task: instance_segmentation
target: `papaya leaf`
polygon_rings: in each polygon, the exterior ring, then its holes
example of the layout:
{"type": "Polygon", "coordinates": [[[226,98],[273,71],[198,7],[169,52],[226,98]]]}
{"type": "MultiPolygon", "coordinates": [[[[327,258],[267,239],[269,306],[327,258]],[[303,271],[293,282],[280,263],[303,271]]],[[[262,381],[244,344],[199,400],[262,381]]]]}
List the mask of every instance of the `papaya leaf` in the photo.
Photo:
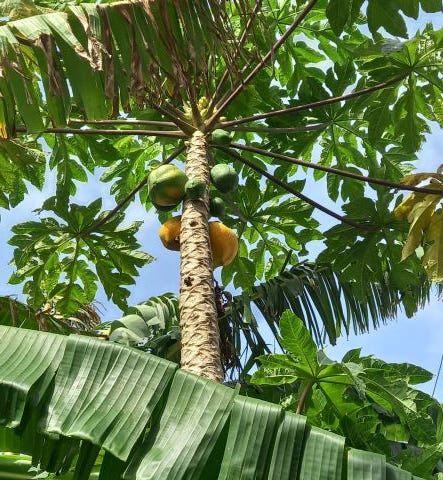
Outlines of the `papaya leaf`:
{"type": "Polygon", "coordinates": [[[428,228],[435,211],[436,206],[441,199],[435,195],[426,195],[422,201],[418,201],[412,208],[408,216],[408,219],[411,225],[409,230],[407,239],[402,250],[402,261],[412,254],[421,243],[423,239],[424,233],[428,228]]]}
{"type": "Polygon", "coordinates": [[[132,284],[134,275],[138,274],[137,269],[152,261],[152,257],[138,250],[139,245],[134,236],[141,223],[120,227],[121,216],[116,218],[97,231],[89,231],[95,224],[97,216],[101,208],[101,198],[86,206],[71,204],[67,210],[53,198],[46,201],[40,212],[50,210],[57,215],[60,220],[46,216],[39,221],[26,222],[15,226],[12,230],[14,234],[9,243],[16,247],[13,254],[13,260],[16,270],[11,277],[10,282],[15,283],[25,282],[25,288],[29,296],[29,304],[37,309],[47,302],[54,300],[59,313],[69,315],[77,311],[80,305],[88,304],[94,299],[97,288],[97,279],[101,281],[109,297],[114,299],[119,306],[126,307],[125,300],[129,293],[122,285],[132,284]],[[36,283],[41,284],[40,289],[33,288],[36,283]]]}
{"type": "Polygon", "coordinates": [[[285,311],[281,317],[280,322],[281,343],[284,348],[291,353],[296,356],[301,363],[309,367],[313,375],[315,374],[318,368],[317,355],[317,347],[311,336],[301,320],[290,311],[285,311]]]}
{"type": "Polygon", "coordinates": [[[443,212],[440,210],[439,212],[435,212],[431,217],[426,234],[426,241],[430,243],[430,245],[426,246],[424,256],[422,260],[424,266],[431,280],[437,283],[443,282],[443,212]]]}

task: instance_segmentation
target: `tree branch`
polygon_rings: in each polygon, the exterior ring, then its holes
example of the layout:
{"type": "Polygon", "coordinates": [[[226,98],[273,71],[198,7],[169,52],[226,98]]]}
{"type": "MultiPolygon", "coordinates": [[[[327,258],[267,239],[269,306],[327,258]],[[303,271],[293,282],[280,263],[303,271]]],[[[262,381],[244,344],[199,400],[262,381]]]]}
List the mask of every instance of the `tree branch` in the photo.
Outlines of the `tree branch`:
{"type": "Polygon", "coordinates": [[[286,31],[272,47],[251,72],[247,76],[243,81],[237,85],[222,102],[215,113],[209,118],[204,127],[204,132],[210,131],[217,120],[223,112],[229,105],[248,85],[252,80],[265,66],[269,59],[273,58],[275,53],[286,41],[293,32],[300,24],[316,4],[318,0],[310,0],[306,6],[286,31]]]}
{"type": "MultiPolygon", "coordinates": [[[[151,136],[173,138],[187,138],[186,134],[180,131],[139,130],[129,129],[94,129],[90,128],[86,129],[58,127],[46,128],[41,133],[73,134],[88,135],[107,135],[111,136],[122,135],[136,135],[151,136]]],[[[27,127],[16,127],[15,131],[19,132],[28,133],[27,127]]]]}
{"type": "Polygon", "coordinates": [[[390,80],[344,95],[296,106],[255,115],[226,122],[224,122],[224,128],[228,127],[272,117],[321,107],[347,100],[375,92],[393,85],[405,79],[407,75],[401,75],[390,80]]]}
{"type": "MultiPolygon", "coordinates": [[[[110,211],[100,220],[98,221],[86,230],[80,233],[82,237],[88,236],[92,233],[111,220],[119,211],[123,209],[132,198],[146,185],[148,180],[148,176],[147,176],[132,190],[110,211]]],[[[162,165],[167,164],[174,160],[177,156],[185,150],[185,146],[180,146],[173,151],[171,155],[161,162],[162,165]]]]}
{"type": "Polygon", "coordinates": [[[213,145],[218,149],[222,151],[237,160],[245,164],[257,172],[296,197],[341,222],[363,231],[373,231],[378,229],[378,227],[358,223],[344,217],[336,213],[319,203],[299,192],[284,182],[280,180],[257,165],[228,148],[218,145],[213,145]]]}
{"type": "Polygon", "coordinates": [[[443,190],[439,190],[425,187],[418,187],[410,185],[406,185],[399,183],[375,178],[349,172],[334,168],[297,159],[284,155],[271,152],[255,147],[234,143],[229,146],[236,149],[247,151],[298,165],[327,172],[333,174],[358,180],[373,184],[376,184],[399,190],[402,190],[418,192],[430,194],[443,195],[443,190]]]}

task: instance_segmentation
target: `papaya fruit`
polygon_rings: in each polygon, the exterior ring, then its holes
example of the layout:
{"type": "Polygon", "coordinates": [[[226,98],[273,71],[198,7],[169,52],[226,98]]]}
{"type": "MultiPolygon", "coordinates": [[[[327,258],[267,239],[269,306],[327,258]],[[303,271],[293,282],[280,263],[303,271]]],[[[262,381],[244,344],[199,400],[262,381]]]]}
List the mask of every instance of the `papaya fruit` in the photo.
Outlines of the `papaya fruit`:
{"type": "Polygon", "coordinates": [[[206,185],[205,181],[199,178],[194,178],[187,181],[185,185],[185,192],[187,197],[193,200],[196,200],[200,198],[204,195],[206,189],[206,185]]]}
{"type": "Polygon", "coordinates": [[[210,199],[209,208],[209,212],[211,216],[221,217],[224,215],[225,211],[226,208],[225,203],[220,197],[215,197],[210,199]]]}
{"type": "Polygon", "coordinates": [[[179,242],[181,222],[181,216],[177,216],[169,219],[162,224],[159,231],[159,236],[161,241],[165,247],[170,250],[179,251],[180,249],[180,242],[179,242]]]}
{"type": "Polygon", "coordinates": [[[156,205],[165,207],[177,205],[185,196],[185,185],[188,179],[185,173],[176,166],[168,164],[169,165],[162,165],[151,172],[148,178],[148,190],[151,201],[156,205]]]}
{"type": "Polygon", "coordinates": [[[221,222],[209,222],[209,232],[213,261],[213,268],[216,268],[220,266],[225,266],[231,263],[237,254],[238,248],[238,238],[235,232],[221,222]]]}
{"type": "MultiPolygon", "coordinates": [[[[232,262],[236,255],[238,250],[238,239],[234,231],[229,228],[221,222],[209,222],[209,232],[211,248],[213,260],[213,268],[227,265],[232,262]]],[[[159,233],[160,238],[164,246],[168,249],[176,251],[180,249],[180,238],[181,216],[177,216],[166,221],[161,227],[159,233]]]]}
{"type": "Polygon", "coordinates": [[[212,182],[216,189],[222,193],[226,193],[233,192],[238,186],[239,178],[237,173],[233,167],[226,164],[221,163],[212,167],[210,174],[212,182]]]}
{"type": "Polygon", "coordinates": [[[221,129],[215,129],[212,133],[212,140],[215,144],[222,145],[226,146],[230,144],[232,139],[232,134],[229,132],[225,130],[221,129]]]}

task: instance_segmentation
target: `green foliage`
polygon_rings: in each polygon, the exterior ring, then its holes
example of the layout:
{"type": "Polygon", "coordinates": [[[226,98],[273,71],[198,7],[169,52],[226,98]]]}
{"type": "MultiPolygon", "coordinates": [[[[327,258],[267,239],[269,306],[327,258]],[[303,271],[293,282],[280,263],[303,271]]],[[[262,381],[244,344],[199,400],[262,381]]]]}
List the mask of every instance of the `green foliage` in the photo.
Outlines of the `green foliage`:
{"type": "Polygon", "coordinates": [[[126,226],[119,226],[125,217],[119,213],[96,232],[95,226],[108,212],[100,212],[102,203],[101,199],[96,200],[87,206],[72,204],[65,211],[61,206],[57,206],[55,198],[49,198],[39,212],[52,211],[59,220],[52,215],[43,218],[39,221],[26,222],[13,227],[14,234],[9,243],[15,247],[13,260],[16,270],[10,280],[11,284],[25,282],[24,290],[28,297],[28,303],[35,309],[54,299],[59,310],[67,315],[73,313],[82,305],[92,302],[95,296],[99,279],[109,298],[122,308],[126,307],[126,299],[130,292],[123,286],[133,284],[138,268],[152,261],[152,257],[138,250],[139,245],[134,236],[140,226],[140,221],[126,226]],[[87,260],[94,263],[93,267],[87,260]]]}
{"type": "MultiPolygon", "coordinates": [[[[113,339],[167,356],[172,342],[177,345],[176,304],[168,297],[127,309],[126,300],[139,268],[151,261],[136,239],[140,221],[124,226],[124,207],[137,194],[146,211],[154,206],[144,185],[151,170],[174,157],[180,162],[194,123],[209,134],[217,127],[227,129],[222,142],[232,141],[227,156],[245,146],[241,157],[227,158],[212,149],[215,164],[231,162],[241,187],[224,197],[227,207],[224,222],[241,237],[237,260],[222,270],[222,282],[244,290],[241,296],[221,306],[228,312],[221,319],[222,340],[229,359],[229,345],[239,357],[245,342],[251,347],[243,371],[251,370],[257,353],[269,352],[250,305],[255,302],[276,338],[279,315],[288,307],[303,319],[319,344],[326,334],[331,341],[352,327],[361,332],[392,317],[402,306],[410,316],[427,300],[431,287],[415,250],[417,235],[405,245],[408,227],[391,213],[398,200],[385,186],[370,186],[345,174],[367,175],[396,183],[409,172],[433,121],[443,126],[442,31],[427,25],[408,38],[406,19],[416,19],[420,11],[440,13],[442,0],[359,0],[195,2],[95,2],[10,0],[2,2],[0,34],[0,209],[19,205],[30,183],[41,190],[48,167],[56,178],[55,197],[48,199],[39,211],[41,218],[14,226],[10,244],[14,246],[12,283],[23,284],[30,308],[19,308],[27,326],[67,329],[59,322],[39,324],[41,309],[49,305],[57,316],[69,315],[76,320],[80,306],[92,302],[100,282],[109,298],[128,314],[111,326],[113,339]],[[117,204],[113,212],[102,212],[101,199],[83,206],[77,197],[79,183],[88,182],[93,175],[108,183],[117,204]],[[325,232],[312,215],[322,197],[317,187],[331,198],[339,224],[325,232]],[[156,131],[125,130],[132,124],[115,123],[99,133],[85,132],[106,120],[145,122],[156,131]],[[322,239],[325,247],[316,265],[328,267],[320,272],[303,263],[313,242],[322,239]],[[274,152],[336,170],[316,170],[312,177],[304,166],[268,156],[274,152]],[[273,46],[298,17],[303,19],[282,45],[273,46]],[[209,99],[198,112],[195,99],[209,99]],[[253,165],[269,174],[265,181],[253,165]],[[344,218],[337,213],[343,203],[344,218]]],[[[75,477],[86,477],[98,454],[104,478],[118,477],[125,468],[119,448],[137,447],[137,459],[131,458],[130,471],[150,478],[171,476],[182,478],[250,478],[255,471],[277,478],[293,478],[296,471],[304,478],[370,478],[372,470],[390,478],[401,478],[402,472],[378,457],[344,451],[344,439],[302,426],[295,417],[261,402],[233,399],[233,393],[179,373],[171,380],[151,367],[147,369],[163,386],[153,382],[154,396],[171,387],[149,414],[128,417],[123,397],[144,379],[142,354],[104,341],[98,348],[82,348],[91,340],[71,337],[53,360],[46,354],[45,337],[39,333],[23,341],[41,363],[9,412],[31,412],[49,383],[55,388],[39,407],[52,437],[38,437],[36,453],[21,435],[37,418],[23,418],[20,432],[13,437],[46,468],[64,473],[73,458],[79,459],[75,477]],[[93,384],[96,403],[89,406],[64,380],[76,382],[77,365],[90,361],[81,381],[93,384]],[[123,438],[125,421],[137,432],[130,442],[123,438]],[[107,373],[122,384],[92,381],[107,373]],[[176,448],[170,449],[170,431],[177,432],[176,448]],[[144,431],[151,414],[154,424],[144,431]],[[116,407],[101,413],[104,404],[116,407]],[[195,417],[201,429],[195,435],[195,417]],[[95,352],[106,352],[102,361],[95,352]],[[289,445],[294,451],[280,454],[289,445]]],[[[313,390],[305,407],[309,419],[346,435],[355,446],[383,451],[413,472],[427,476],[441,452],[441,409],[433,400],[409,387],[429,375],[417,367],[387,364],[352,352],[340,363],[332,362],[318,349],[302,326],[285,315],[281,321],[282,345],[293,353],[261,358],[273,383],[300,387],[289,402],[313,390]],[[394,455],[388,447],[399,441],[419,444],[419,452],[408,447],[402,455],[394,455]]],[[[437,211],[426,241],[432,242],[425,262],[439,280],[441,214],[437,211]]],[[[6,390],[14,398],[16,358],[6,390]]],[[[17,316],[0,311],[1,321],[14,324],[17,316]]],[[[8,442],[0,441],[0,451],[15,451],[8,442]]]]}
{"type": "Polygon", "coordinates": [[[158,297],[154,297],[143,303],[131,307],[127,309],[123,317],[100,326],[100,330],[109,329],[107,334],[109,341],[137,348],[169,360],[179,363],[180,355],[180,334],[178,316],[178,303],[176,298],[171,294],[165,294],[158,297]]]}
{"type": "MultiPolygon", "coordinates": [[[[155,480],[173,475],[176,479],[256,478],[259,472],[262,478],[277,478],[282,480],[323,478],[330,480],[362,480],[354,472],[376,470],[384,478],[393,468],[382,455],[369,458],[366,452],[345,449],[344,437],[307,425],[306,418],[284,410],[278,405],[240,395],[237,390],[181,370],[173,363],[127,347],[78,335],[64,336],[0,326],[0,424],[0,451],[9,453],[0,455],[0,474],[27,479],[37,474],[44,479],[48,471],[61,479],[82,479],[102,477],[111,480],[126,478],[141,478],[155,480]],[[38,467],[27,475],[25,468],[30,466],[30,458],[38,467]],[[15,454],[19,452],[26,454],[19,459],[15,454]]],[[[396,468],[395,473],[406,475],[405,471],[396,468]]]]}
{"type": "MultiPolygon", "coordinates": [[[[16,0],[5,2],[1,10],[8,19],[0,28],[0,54],[6,61],[0,81],[0,208],[16,206],[26,195],[26,180],[41,189],[45,170],[44,152],[49,151],[49,166],[57,178],[55,206],[65,213],[74,207],[79,184],[98,174],[102,182],[110,182],[110,192],[118,204],[135,190],[147,211],[153,207],[146,188],[139,188],[149,173],[183,143],[183,131],[170,136],[122,135],[129,125],[120,126],[120,134],[69,135],[44,131],[48,126],[76,128],[94,121],[128,118],[151,122],[175,120],[181,129],[192,98],[211,98],[225,72],[229,75],[213,102],[217,109],[237,84],[241,91],[222,113],[227,122],[264,114],[260,121],[253,118],[243,124],[227,126],[224,118],[212,131],[216,138],[221,128],[223,139],[308,161],[315,158],[321,165],[396,182],[411,170],[411,162],[419,151],[432,121],[442,124],[442,33],[428,24],[408,39],[405,18],[416,19],[420,9],[429,13],[441,11],[441,0],[379,1],[346,0],[318,1],[301,24],[243,90],[240,85],[257,62],[306,6],[306,2],[264,2],[249,26],[249,2],[180,2],[179,8],[168,1],[166,11],[155,1],[148,12],[137,2],[118,7],[106,2],[102,8],[75,2],[30,2],[16,0]],[[370,88],[367,93],[333,103],[329,99],[370,88]],[[295,107],[292,111],[266,116],[271,112],[295,107]],[[243,31],[250,33],[239,43],[243,31]]],[[[374,230],[358,230],[339,225],[324,233],[313,216],[313,206],[289,194],[282,185],[262,180],[256,172],[234,160],[233,165],[240,178],[241,187],[224,198],[228,207],[223,221],[241,237],[239,255],[222,273],[223,282],[247,290],[258,281],[273,279],[288,263],[293,265],[307,257],[309,242],[324,239],[327,246],[321,259],[330,262],[337,273],[344,267],[345,277],[359,301],[374,293],[365,279],[398,289],[405,288],[406,313],[413,313],[424,296],[423,272],[415,255],[400,263],[399,250],[407,232],[390,214],[395,197],[386,193],[386,187],[365,188],[363,182],[316,169],[313,180],[325,179],[328,197],[344,206],[347,218],[372,226],[374,230]],[[365,198],[370,194],[378,198],[371,207],[365,198]],[[415,285],[410,285],[405,272],[412,272],[415,285]],[[367,257],[372,246],[378,254],[367,257]],[[371,267],[362,264],[365,257],[371,267]]],[[[68,272],[68,282],[74,282],[62,313],[72,313],[75,301],[90,299],[98,278],[110,298],[124,308],[127,293],[120,285],[128,285],[135,268],[117,269],[118,281],[111,283],[108,260],[93,267],[98,252],[83,244],[77,274],[68,272]],[[89,291],[77,279],[89,277],[89,291]]],[[[301,167],[270,158],[265,154],[244,151],[242,156],[315,201],[317,196],[309,174],[301,167]]],[[[44,283],[30,286],[22,272],[13,276],[14,282],[23,282],[34,306],[52,291],[65,292],[64,278],[71,253],[62,262],[51,256],[53,273],[31,275],[44,283]]],[[[42,272],[48,259],[48,249],[32,247],[29,268],[42,272]]],[[[214,151],[215,164],[231,161],[214,151]]],[[[65,228],[56,221],[49,228],[60,233],[65,228]]],[[[124,265],[127,248],[117,262],[115,249],[113,262],[124,265]]],[[[75,246],[72,239],[63,246],[75,246]]]]}
{"type": "Polygon", "coordinates": [[[441,457],[442,451],[439,424],[443,410],[437,400],[410,386],[432,380],[432,374],[418,366],[407,364],[390,364],[372,357],[361,357],[359,349],[348,352],[340,363],[330,360],[322,350],[318,350],[308,331],[299,318],[287,310],[280,319],[280,343],[286,354],[271,354],[259,357],[261,365],[252,377],[251,382],[260,385],[297,384],[297,392],[281,400],[285,408],[295,408],[306,415],[309,423],[345,436],[350,446],[385,454],[390,461],[423,478],[432,478],[433,471],[441,457]]]}

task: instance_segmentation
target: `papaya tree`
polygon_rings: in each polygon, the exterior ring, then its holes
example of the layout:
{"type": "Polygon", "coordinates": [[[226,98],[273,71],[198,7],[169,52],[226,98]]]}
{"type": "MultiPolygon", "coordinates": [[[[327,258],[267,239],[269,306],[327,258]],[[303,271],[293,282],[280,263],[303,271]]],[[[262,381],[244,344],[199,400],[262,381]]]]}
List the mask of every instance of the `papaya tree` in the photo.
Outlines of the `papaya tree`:
{"type": "MultiPolygon", "coordinates": [[[[243,288],[243,316],[249,318],[248,293],[260,303],[274,328],[280,316],[267,293],[302,310],[301,318],[317,317],[305,292],[314,297],[318,317],[344,311],[339,285],[346,290],[344,325],[358,319],[365,329],[370,317],[390,318],[402,307],[411,316],[430,294],[430,280],[441,283],[441,173],[407,177],[433,121],[441,125],[443,34],[432,25],[415,25],[416,34],[409,39],[407,27],[423,12],[441,17],[441,0],[380,1],[376,0],[217,1],[165,0],[90,3],[10,0],[1,4],[0,41],[0,208],[7,209],[21,204],[30,183],[40,189],[50,171],[56,176],[54,194],[39,207],[39,219],[14,226],[10,244],[14,247],[12,284],[22,284],[30,311],[81,320],[80,311],[94,299],[100,282],[108,298],[125,310],[129,291],[140,269],[153,258],[141,250],[136,235],[142,221],[124,224],[126,206],[137,196],[147,211],[163,206],[175,208],[157,213],[164,226],[181,208],[180,230],[172,237],[181,254],[180,291],[181,369],[160,359],[82,336],[61,336],[1,326],[2,392],[0,403],[0,451],[31,453],[42,469],[71,476],[67,471],[75,458],[74,478],[89,478],[93,463],[100,457],[102,478],[291,478],[357,478],[362,469],[390,478],[402,478],[403,473],[374,454],[344,450],[344,438],[306,427],[301,417],[283,414],[280,408],[238,396],[236,391],[210,381],[223,379],[213,272],[216,242],[226,247],[220,235],[211,239],[209,216],[211,201],[221,196],[227,211],[217,210],[225,227],[236,232],[239,253],[221,272],[222,284],[243,288]],[[170,183],[154,202],[155,177],[163,165],[176,165],[192,183],[204,182],[201,194],[173,197],[185,185],[170,183]],[[116,207],[105,211],[101,197],[84,206],[75,195],[79,185],[95,175],[109,185],[116,207]],[[297,292],[297,279],[312,240],[324,240],[325,248],[317,262],[329,268],[328,274],[313,276],[297,292]],[[237,190],[223,193],[219,182],[234,183],[210,172],[215,166],[229,164],[240,178],[237,190]],[[324,179],[335,209],[322,203],[308,179],[312,170],[316,180],[324,179]],[[324,232],[312,212],[319,209],[338,223],[324,232]],[[413,192],[414,200],[401,202],[398,192],[413,192]],[[331,462],[317,462],[319,444],[323,454],[331,462]],[[294,281],[286,295],[288,272],[294,281]],[[285,444],[297,450],[283,456],[285,444]],[[264,426],[246,434],[246,426],[264,426]],[[170,432],[178,432],[172,449],[170,432]]],[[[328,335],[337,335],[337,325],[333,323],[328,335]]]]}
{"type": "MultiPolygon", "coordinates": [[[[69,4],[12,1],[2,4],[0,100],[2,208],[15,207],[25,197],[27,181],[41,188],[47,165],[56,173],[56,193],[40,207],[41,220],[15,226],[10,243],[15,246],[13,283],[22,283],[30,305],[36,309],[53,302],[59,312],[69,315],[93,300],[99,281],[110,299],[123,308],[137,270],[152,259],[140,250],[135,236],[140,223],[122,227],[125,206],[137,195],[148,210],[154,207],[147,187],[149,176],[159,165],[183,162],[188,180],[202,180],[207,187],[200,198],[183,198],[179,238],[181,260],[180,287],[181,365],[184,369],[219,381],[223,379],[213,276],[213,266],[208,217],[212,188],[209,170],[216,165],[231,163],[240,178],[240,187],[222,197],[228,211],[222,220],[239,238],[239,255],[222,270],[222,281],[247,290],[258,280],[270,279],[305,256],[309,241],[323,239],[326,246],[319,259],[333,267],[356,300],[355,311],[368,304],[368,297],[391,291],[392,315],[402,306],[411,315],[430,292],[425,269],[432,265],[432,280],[441,282],[441,250],[438,245],[442,189],[438,181],[426,186],[401,179],[408,173],[432,121],[441,124],[441,32],[426,24],[409,40],[406,19],[415,20],[421,11],[438,14],[441,10],[441,0],[395,2],[381,6],[377,0],[352,2],[318,0],[298,1],[173,2],[165,1],[69,4]],[[432,235],[422,241],[434,243],[421,265],[418,253],[409,248],[400,263],[408,223],[393,214],[399,190],[426,196],[433,209],[432,235]],[[71,202],[78,185],[100,170],[102,182],[109,182],[117,203],[113,210],[103,212],[100,198],[86,206],[71,202]],[[310,169],[316,179],[325,178],[331,200],[343,202],[344,216],[303,192],[310,169]],[[312,213],[316,208],[338,221],[334,228],[322,233],[312,213]],[[311,161],[320,150],[319,161],[311,161]]],[[[427,227],[420,203],[408,213],[422,232],[427,227]]],[[[164,222],[172,213],[160,212],[164,222]]]]}

